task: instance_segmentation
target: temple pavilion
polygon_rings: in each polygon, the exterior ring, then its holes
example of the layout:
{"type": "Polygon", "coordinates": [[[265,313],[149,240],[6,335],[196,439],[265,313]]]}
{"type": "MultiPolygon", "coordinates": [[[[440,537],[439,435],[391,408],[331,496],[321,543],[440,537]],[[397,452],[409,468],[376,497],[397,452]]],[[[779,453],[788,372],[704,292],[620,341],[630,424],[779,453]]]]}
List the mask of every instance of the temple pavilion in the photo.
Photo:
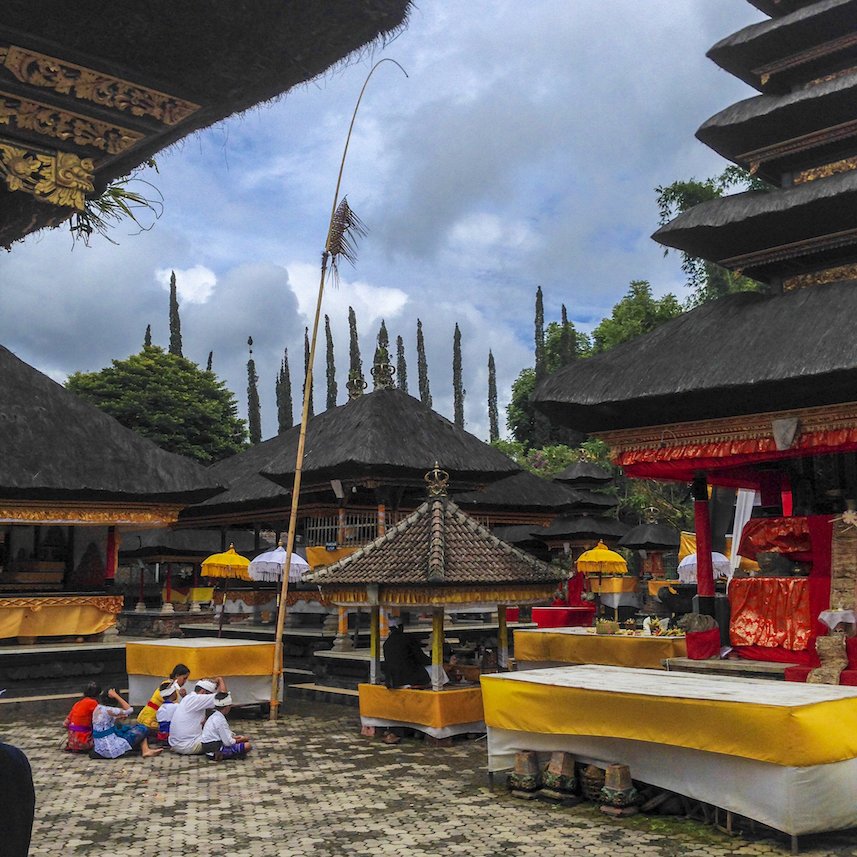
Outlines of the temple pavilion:
{"type": "Polygon", "coordinates": [[[132,172],[158,152],[191,133],[279,95],[314,78],[349,55],[394,34],[406,23],[408,0],[263,0],[193,4],[153,0],[144,4],[121,0],[105,4],[96,0],[83,0],[72,5],[34,0],[5,0],[0,6],[0,246],[5,246],[43,227],[59,225],[84,209],[85,201],[101,194],[109,183],[132,172]]]}
{"type": "Polygon", "coordinates": [[[0,419],[4,428],[0,435],[0,625],[0,639],[94,635],[113,625],[124,600],[111,593],[122,535],[131,531],[166,526],[175,523],[182,508],[222,490],[206,469],[186,458],[164,451],[68,391],[0,346],[0,419]]]}
{"type": "Polygon", "coordinates": [[[759,281],[763,290],[729,295],[681,315],[651,333],[558,371],[537,389],[538,406],[558,423],[599,436],[609,444],[615,462],[630,476],[692,482],[695,502],[701,610],[713,607],[708,494],[710,484],[758,490],[762,504],[735,543],[743,556],[774,553],[788,559],[789,577],[734,580],[730,586],[732,644],[745,656],[795,662],[814,659],[813,637],[828,630],[816,618],[829,606],[854,609],[857,545],[848,513],[857,499],[857,348],[852,321],[857,309],[857,8],[855,0],[755,0],[754,5],[771,17],[722,40],[708,52],[713,61],[757,90],[757,94],[722,111],[704,123],[697,136],[731,161],[764,179],[771,187],[708,201],[683,213],[654,233],[655,240],[759,281]]]}

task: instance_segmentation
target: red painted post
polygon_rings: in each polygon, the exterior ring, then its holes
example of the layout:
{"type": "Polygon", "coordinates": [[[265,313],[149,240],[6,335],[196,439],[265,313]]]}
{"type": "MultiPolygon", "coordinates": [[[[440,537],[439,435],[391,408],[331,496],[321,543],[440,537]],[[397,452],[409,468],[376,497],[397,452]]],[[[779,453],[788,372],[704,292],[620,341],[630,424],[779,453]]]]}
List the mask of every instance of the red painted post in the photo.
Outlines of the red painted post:
{"type": "Polygon", "coordinates": [[[707,481],[704,476],[694,479],[692,487],[694,502],[694,513],[696,536],[697,577],[697,589],[700,600],[700,612],[708,613],[713,615],[714,583],[713,563],[711,554],[712,548],[712,542],[707,481]]]}

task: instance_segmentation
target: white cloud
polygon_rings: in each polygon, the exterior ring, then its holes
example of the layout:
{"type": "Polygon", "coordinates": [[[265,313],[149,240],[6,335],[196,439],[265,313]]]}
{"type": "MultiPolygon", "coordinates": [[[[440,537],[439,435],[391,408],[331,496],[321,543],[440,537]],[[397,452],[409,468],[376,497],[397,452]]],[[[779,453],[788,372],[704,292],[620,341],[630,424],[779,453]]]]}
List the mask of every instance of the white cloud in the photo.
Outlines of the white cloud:
{"type": "Polygon", "coordinates": [[[175,273],[177,294],[180,303],[201,304],[208,302],[214,292],[217,282],[217,275],[207,267],[199,264],[187,269],[173,268],[164,268],[155,270],[155,278],[165,290],[169,291],[172,273],[175,273]]]}

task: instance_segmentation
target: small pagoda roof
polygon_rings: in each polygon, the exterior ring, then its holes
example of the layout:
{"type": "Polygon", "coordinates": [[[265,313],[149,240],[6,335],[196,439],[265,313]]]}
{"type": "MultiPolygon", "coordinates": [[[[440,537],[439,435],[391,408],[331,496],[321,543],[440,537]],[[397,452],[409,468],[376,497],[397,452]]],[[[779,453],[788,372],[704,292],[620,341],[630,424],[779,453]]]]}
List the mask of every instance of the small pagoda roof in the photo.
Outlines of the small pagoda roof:
{"type": "Polygon", "coordinates": [[[772,17],[780,17],[787,15],[804,8],[818,1],[816,0],[749,0],[750,3],[761,11],[772,17]]]}
{"type": "Polygon", "coordinates": [[[0,437],[0,496],[7,500],[112,501],[185,505],[202,500],[222,490],[218,481],[202,466],[185,457],[167,452],[61,386],[0,345],[0,423],[3,427],[0,437]]]}
{"type": "Polygon", "coordinates": [[[56,225],[82,206],[82,195],[99,195],[108,183],[127,174],[161,150],[189,134],[303,84],[372,42],[395,34],[406,22],[409,0],[222,0],[207,4],[153,0],[143,4],[129,0],[81,0],[73,5],[35,0],[5,0],[0,6],[0,80],[6,96],[2,136],[32,155],[42,154],[74,175],[57,177],[63,194],[69,177],[78,203],[57,204],[42,187],[56,178],[57,171],[44,171],[45,181],[11,193],[0,208],[0,244],[4,245],[47,225],[56,225]]]}
{"type": "Polygon", "coordinates": [[[462,587],[470,593],[484,586],[490,589],[503,586],[552,585],[566,575],[565,571],[550,566],[500,540],[463,511],[449,497],[435,497],[422,504],[417,510],[378,539],[346,558],[314,573],[310,579],[324,591],[330,587],[370,586],[425,589],[462,587]]]}
{"type": "MultiPolygon", "coordinates": [[[[365,394],[345,404],[318,414],[308,423],[302,476],[307,485],[326,483],[333,479],[374,479],[391,484],[421,486],[427,469],[436,461],[442,461],[454,485],[466,489],[475,488],[520,471],[520,467],[510,458],[473,435],[459,428],[412,396],[397,389],[387,389],[365,394]]],[[[289,488],[293,480],[299,430],[296,426],[278,438],[277,455],[262,469],[261,474],[289,488]]]]}
{"type": "Polygon", "coordinates": [[[857,17],[857,0],[820,0],[814,3],[801,5],[789,14],[749,26],[721,40],[708,51],[707,56],[724,69],[760,91],[787,91],[797,84],[804,83],[853,65],[855,54],[854,46],[837,43],[852,28],[857,17]]]}
{"type": "Polygon", "coordinates": [[[541,532],[538,538],[545,539],[592,540],[599,539],[616,540],[627,534],[629,526],[614,518],[584,515],[578,515],[559,518],[541,532]]]}
{"type": "Polygon", "coordinates": [[[743,272],[752,278],[766,282],[790,275],[851,262],[857,251],[857,239],[853,234],[839,235],[854,228],[850,213],[857,204],[857,171],[851,171],[772,192],[750,191],[704,202],[684,212],[655,232],[653,238],[662,244],[743,272]]]}
{"type": "Polygon", "coordinates": [[[629,530],[619,541],[619,545],[630,549],[650,551],[669,551],[678,548],[680,544],[680,532],[675,528],[661,523],[643,523],[629,530]]]}
{"type": "MultiPolygon", "coordinates": [[[[219,530],[159,529],[124,534],[119,554],[121,561],[126,562],[135,559],[139,559],[149,562],[173,562],[196,563],[221,550],[222,536],[219,530]]],[[[255,548],[255,539],[254,534],[245,530],[227,530],[225,539],[227,543],[232,543],[239,553],[253,555],[255,548]]]]}
{"type": "Polygon", "coordinates": [[[463,508],[498,508],[525,511],[561,511],[573,508],[586,499],[578,492],[565,486],[554,483],[527,471],[522,471],[495,481],[482,490],[461,493],[454,496],[456,504],[463,508]]]}
{"type": "Polygon", "coordinates": [[[608,469],[594,462],[586,461],[579,461],[571,464],[552,477],[554,482],[567,483],[576,488],[581,487],[593,487],[602,486],[613,481],[613,477],[608,469]]]}
{"type": "Polygon", "coordinates": [[[697,132],[697,138],[718,153],[745,168],[758,165],[757,174],[772,184],[779,185],[782,174],[822,163],[830,163],[850,153],[853,148],[852,136],[840,141],[835,134],[827,135],[824,131],[854,120],[857,95],[857,72],[838,77],[782,95],[762,95],[741,101],[721,111],[706,121],[697,132]]]}
{"type": "Polygon", "coordinates": [[[554,422],[582,431],[595,432],[828,405],[853,400],[857,382],[857,345],[852,322],[857,315],[857,289],[852,282],[807,287],[776,296],[748,292],[729,295],[689,311],[648,333],[593,357],[577,361],[546,378],[535,392],[534,401],[554,422]]]}

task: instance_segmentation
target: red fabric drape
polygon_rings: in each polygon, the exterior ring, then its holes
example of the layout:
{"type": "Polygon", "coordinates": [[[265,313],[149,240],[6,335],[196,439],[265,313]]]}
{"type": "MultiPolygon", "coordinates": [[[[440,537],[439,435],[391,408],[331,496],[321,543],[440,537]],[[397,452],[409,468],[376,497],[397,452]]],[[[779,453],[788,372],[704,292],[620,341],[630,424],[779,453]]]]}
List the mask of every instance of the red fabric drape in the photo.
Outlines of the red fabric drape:
{"type": "Polygon", "coordinates": [[[753,518],[747,522],[741,534],[738,552],[740,556],[756,561],[758,551],[772,551],[785,554],[806,553],[812,550],[808,520],[806,517],[778,517],[774,518],[753,518]]]}
{"type": "Polygon", "coordinates": [[[732,581],[729,587],[729,597],[732,613],[730,628],[730,640],[734,646],[758,645],[764,647],[780,647],[793,651],[805,650],[812,634],[808,580],[804,578],[740,578],[732,581]]]}

